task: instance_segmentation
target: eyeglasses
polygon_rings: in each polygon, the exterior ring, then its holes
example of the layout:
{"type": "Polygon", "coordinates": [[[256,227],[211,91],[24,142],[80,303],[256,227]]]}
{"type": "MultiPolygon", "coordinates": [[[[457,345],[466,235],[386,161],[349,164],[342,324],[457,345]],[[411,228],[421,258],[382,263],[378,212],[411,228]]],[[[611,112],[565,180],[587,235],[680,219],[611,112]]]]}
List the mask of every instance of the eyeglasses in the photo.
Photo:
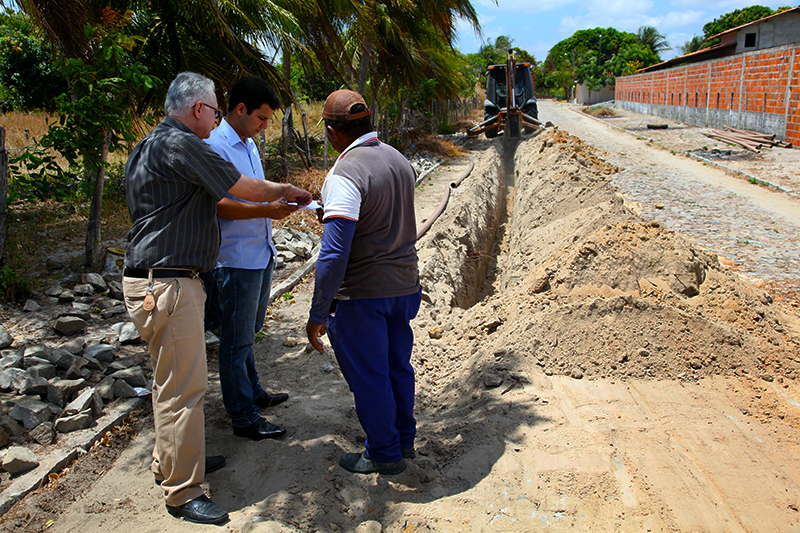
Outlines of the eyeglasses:
{"type": "Polygon", "coordinates": [[[203,105],[210,108],[210,109],[214,110],[215,114],[215,120],[219,120],[221,118],[222,114],[220,110],[219,109],[204,102],[202,102],[203,105]]]}

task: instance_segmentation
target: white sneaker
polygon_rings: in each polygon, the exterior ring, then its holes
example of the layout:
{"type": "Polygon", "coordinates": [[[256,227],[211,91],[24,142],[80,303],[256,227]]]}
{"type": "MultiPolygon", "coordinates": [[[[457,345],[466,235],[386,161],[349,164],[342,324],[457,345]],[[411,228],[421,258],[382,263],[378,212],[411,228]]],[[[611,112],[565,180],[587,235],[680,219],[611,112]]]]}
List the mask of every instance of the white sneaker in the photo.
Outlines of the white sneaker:
{"type": "Polygon", "coordinates": [[[205,343],[207,348],[214,348],[219,346],[220,342],[219,338],[208,329],[205,333],[205,343]]]}

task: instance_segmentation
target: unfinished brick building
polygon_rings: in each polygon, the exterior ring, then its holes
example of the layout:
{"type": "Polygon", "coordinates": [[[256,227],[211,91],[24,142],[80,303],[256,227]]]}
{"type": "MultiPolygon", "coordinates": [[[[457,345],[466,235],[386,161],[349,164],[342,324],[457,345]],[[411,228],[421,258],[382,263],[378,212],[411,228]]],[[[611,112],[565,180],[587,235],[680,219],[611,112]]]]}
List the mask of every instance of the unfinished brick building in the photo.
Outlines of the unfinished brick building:
{"type": "Polygon", "coordinates": [[[643,69],[638,74],[616,78],[615,97],[616,105],[636,112],[661,116],[689,124],[717,128],[728,126],[776,135],[780,139],[800,146],[800,8],[794,8],[717,35],[721,42],[715,46],[643,69]]]}

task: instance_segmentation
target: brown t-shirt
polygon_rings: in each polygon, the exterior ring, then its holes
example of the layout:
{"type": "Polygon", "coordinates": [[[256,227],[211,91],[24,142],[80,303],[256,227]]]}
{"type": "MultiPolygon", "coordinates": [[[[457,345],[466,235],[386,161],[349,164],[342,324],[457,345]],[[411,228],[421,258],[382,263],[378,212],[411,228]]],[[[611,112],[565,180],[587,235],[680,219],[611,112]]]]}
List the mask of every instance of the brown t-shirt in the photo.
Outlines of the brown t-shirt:
{"type": "MultiPolygon", "coordinates": [[[[337,177],[346,179],[356,187],[360,194],[361,200],[357,215],[352,216],[357,220],[344,280],[336,296],[339,300],[404,296],[416,293],[419,289],[419,280],[416,249],[416,227],[414,206],[415,172],[405,157],[392,147],[374,139],[349,149],[337,163],[333,172],[337,177]]],[[[328,195],[337,195],[334,186],[328,195]]]]}

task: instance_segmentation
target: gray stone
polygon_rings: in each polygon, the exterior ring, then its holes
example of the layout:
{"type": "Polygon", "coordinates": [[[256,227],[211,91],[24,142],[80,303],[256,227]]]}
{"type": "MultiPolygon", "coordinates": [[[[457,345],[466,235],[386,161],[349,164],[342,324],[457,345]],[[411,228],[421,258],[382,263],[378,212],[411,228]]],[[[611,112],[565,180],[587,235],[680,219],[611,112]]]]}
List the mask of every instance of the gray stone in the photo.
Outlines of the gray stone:
{"type": "Polygon", "coordinates": [[[66,350],[60,348],[56,348],[51,351],[47,359],[58,368],[62,370],[68,369],[72,365],[72,360],[75,356],[66,350]]]}
{"type": "Polygon", "coordinates": [[[122,359],[113,362],[109,364],[105,371],[106,375],[110,375],[117,371],[126,369],[136,365],[131,359],[122,359]]]}
{"type": "Polygon", "coordinates": [[[123,305],[118,305],[120,306],[111,307],[102,311],[100,316],[104,319],[110,318],[127,312],[127,308],[123,305]]]}
{"type": "Polygon", "coordinates": [[[49,359],[48,358],[51,352],[50,348],[42,344],[35,344],[24,347],[24,357],[26,358],[37,357],[45,359],[49,359]]]}
{"type": "Polygon", "coordinates": [[[9,353],[3,355],[0,359],[0,371],[10,368],[21,368],[23,365],[23,356],[20,354],[15,354],[9,353]]]}
{"type": "Polygon", "coordinates": [[[79,354],[84,350],[85,342],[84,338],[79,337],[77,338],[71,339],[61,345],[59,348],[73,355],[79,354]]]}
{"type": "Polygon", "coordinates": [[[13,476],[36,468],[39,464],[34,453],[28,448],[20,446],[12,446],[7,451],[2,462],[2,468],[13,476]]]}
{"type": "Polygon", "coordinates": [[[94,298],[91,296],[77,296],[75,300],[76,303],[85,304],[93,304],[94,298]]]}
{"type": "Polygon", "coordinates": [[[120,300],[124,299],[123,289],[121,283],[117,281],[108,282],[108,288],[109,296],[115,299],[120,300]]]}
{"type": "Polygon", "coordinates": [[[14,387],[14,383],[17,378],[21,376],[27,376],[27,372],[20,368],[11,367],[13,368],[8,368],[0,372],[0,390],[6,391],[10,390],[14,387]]]}
{"type": "Polygon", "coordinates": [[[69,303],[75,300],[75,294],[70,290],[64,290],[58,297],[58,301],[61,303],[69,303]]]}
{"type": "Polygon", "coordinates": [[[52,403],[62,408],[75,396],[77,392],[89,386],[84,379],[68,380],[63,380],[56,378],[48,383],[47,400],[52,403]]]}
{"type": "Polygon", "coordinates": [[[488,388],[494,388],[499,387],[503,383],[504,379],[503,377],[497,374],[492,373],[488,373],[483,377],[484,385],[488,388]]]}
{"type": "Polygon", "coordinates": [[[11,436],[15,436],[21,434],[24,430],[17,420],[7,415],[0,417],[0,428],[6,433],[11,436]]]}
{"type": "Polygon", "coordinates": [[[114,398],[114,393],[115,379],[109,376],[106,376],[97,384],[95,388],[98,393],[103,401],[108,402],[112,401],[114,398]]]}
{"type": "Polygon", "coordinates": [[[104,403],[100,395],[94,387],[90,387],[81,391],[77,398],[68,404],[64,409],[64,414],[69,416],[90,410],[93,418],[99,417],[102,413],[104,403]]]}
{"type": "Polygon", "coordinates": [[[92,381],[91,376],[92,378],[92,372],[89,368],[83,367],[85,368],[82,368],[80,373],[82,378],[86,380],[87,381],[92,381]]]}
{"type": "Polygon", "coordinates": [[[86,275],[86,282],[91,285],[96,292],[103,292],[109,290],[106,282],[101,275],[97,273],[91,272],[86,275]]]}
{"type": "Polygon", "coordinates": [[[27,369],[28,374],[33,378],[40,377],[44,378],[45,380],[49,380],[55,377],[56,373],[56,368],[54,364],[48,363],[41,364],[33,366],[27,369]]]}
{"type": "Polygon", "coordinates": [[[49,422],[44,422],[33,428],[29,433],[30,437],[40,444],[43,445],[50,445],[55,443],[56,437],[53,424],[49,422]]]}
{"type": "Polygon", "coordinates": [[[120,330],[119,339],[120,344],[128,344],[141,342],[141,338],[133,323],[129,322],[124,324],[120,330]]]}
{"type": "Polygon", "coordinates": [[[117,398],[130,398],[138,396],[137,392],[133,388],[133,387],[123,380],[115,380],[114,387],[114,396],[117,398]]]}
{"type": "Polygon", "coordinates": [[[40,357],[33,356],[29,357],[26,356],[23,361],[23,368],[28,369],[34,366],[45,364],[51,364],[48,359],[40,357]]]}
{"type": "Polygon", "coordinates": [[[76,296],[90,296],[94,294],[94,288],[89,284],[80,284],[73,287],[72,289],[76,296]]]}
{"type": "Polygon", "coordinates": [[[89,428],[93,421],[91,414],[91,411],[88,409],[83,412],[69,416],[58,418],[55,423],[55,429],[61,433],[69,433],[73,431],[89,428]]]}
{"type": "Polygon", "coordinates": [[[82,377],[81,371],[88,363],[87,359],[83,357],[79,356],[75,356],[70,367],[69,368],[66,373],[66,379],[77,379],[82,377]]]}
{"type": "Polygon", "coordinates": [[[57,319],[53,327],[55,330],[65,336],[73,335],[85,329],[88,323],[82,319],[77,317],[65,316],[57,319]]]}
{"type": "Polygon", "coordinates": [[[45,263],[46,267],[51,270],[61,270],[64,266],[62,260],[58,257],[54,255],[46,256],[45,263]]]}
{"type": "Polygon", "coordinates": [[[59,312],[57,316],[60,318],[69,317],[77,317],[83,320],[88,322],[92,317],[91,313],[88,310],[76,308],[74,302],[72,307],[59,312]]]}
{"type": "Polygon", "coordinates": [[[84,352],[84,357],[93,358],[102,363],[112,363],[116,349],[113,345],[105,344],[97,344],[87,348],[84,352]]]}
{"type": "Polygon", "coordinates": [[[40,310],[41,310],[41,307],[38,303],[31,299],[28,299],[25,303],[23,307],[23,312],[36,312],[40,310]]]}
{"type": "Polygon", "coordinates": [[[20,395],[46,395],[48,386],[48,380],[43,377],[33,377],[26,374],[26,375],[15,380],[14,386],[20,395]]]}
{"type": "Polygon", "coordinates": [[[141,367],[137,365],[126,369],[117,371],[109,376],[117,380],[123,380],[133,387],[143,387],[147,384],[141,367]]]}
{"type": "Polygon", "coordinates": [[[85,368],[93,371],[102,370],[103,366],[98,360],[90,356],[84,354],[83,358],[87,361],[85,368]]]}
{"type": "Polygon", "coordinates": [[[47,289],[44,294],[47,296],[56,298],[59,297],[64,290],[62,286],[59,284],[54,284],[47,289]]]}
{"type": "Polygon", "coordinates": [[[25,429],[32,429],[41,423],[49,420],[52,414],[46,403],[33,398],[25,398],[17,402],[9,415],[16,420],[22,423],[25,429]]]}

